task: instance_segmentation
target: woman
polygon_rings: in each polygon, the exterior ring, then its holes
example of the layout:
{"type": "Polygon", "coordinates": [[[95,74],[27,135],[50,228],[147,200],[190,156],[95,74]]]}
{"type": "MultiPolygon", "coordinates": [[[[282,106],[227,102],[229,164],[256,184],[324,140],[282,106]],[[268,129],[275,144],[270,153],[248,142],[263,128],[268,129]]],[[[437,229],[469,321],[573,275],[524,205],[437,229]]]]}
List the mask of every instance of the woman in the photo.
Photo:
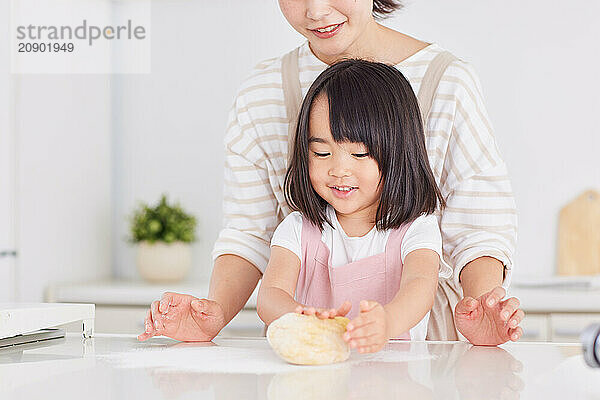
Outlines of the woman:
{"type": "Polygon", "coordinates": [[[329,65],[342,58],[362,58],[394,65],[407,77],[419,99],[426,130],[426,143],[430,164],[448,208],[438,215],[444,246],[444,258],[454,269],[453,279],[440,282],[429,326],[429,339],[455,340],[463,336],[472,343],[494,345],[521,338],[522,330],[518,326],[524,315],[516,298],[503,299],[510,278],[516,237],[516,212],[505,164],[499,154],[486,112],[477,78],[470,65],[457,59],[436,44],[429,44],[378,24],[376,17],[387,15],[401,7],[400,2],[391,0],[279,0],[281,11],[294,29],[308,39],[303,45],[282,57],[267,60],[257,65],[251,75],[240,88],[230,115],[226,139],[224,215],[226,223],[214,248],[215,261],[208,299],[166,292],[160,301],[153,302],[146,319],[146,330],[139,338],[143,340],[156,335],[164,335],[180,340],[203,341],[212,339],[243,307],[262,275],[269,256],[269,242],[276,225],[291,212],[284,200],[282,188],[287,164],[289,128],[293,126],[301,98],[317,75],[329,65]],[[509,329],[515,329],[509,338],[509,329]]]}

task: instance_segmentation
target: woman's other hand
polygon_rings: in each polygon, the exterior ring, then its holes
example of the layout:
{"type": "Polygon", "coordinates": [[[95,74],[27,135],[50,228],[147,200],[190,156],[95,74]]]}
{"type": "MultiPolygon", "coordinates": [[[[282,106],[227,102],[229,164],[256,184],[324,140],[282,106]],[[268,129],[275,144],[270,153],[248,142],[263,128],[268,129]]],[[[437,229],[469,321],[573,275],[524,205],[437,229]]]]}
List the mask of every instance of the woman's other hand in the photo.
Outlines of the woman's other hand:
{"type": "Polygon", "coordinates": [[[524,333],[519,325],[523,319],[525,314],[520,308],[519,299],[512,297],[502,301],[506,294],[505,288],[497,287],[477,298],[465,297],[457,304],[454,315],[456,326],[460,333],[474,345],[499,345],[508,341],[518,341],[524,333]]]}
{"type": "Polygon", "coordinates": [[[454,370],[456,388],[461,399],[520,399],[520,393],[524,388],[524,383],[520,375],[523,371],[523,364],[507,351],[500,347],[471,346],[468,350],[457,359],[454,370]]]}
{"type": "Polygon", "coordinates": [[[145,321],[145,332],[138,336],[138,340],[144,341],[154,336],[165,336],[182,341],[211,341],[225,325],[225,319],[223,309],[217,302],[206,299],[199,299],[190,295],[166,292],[159,301],[154,301],[147,313],[145,321]]]}

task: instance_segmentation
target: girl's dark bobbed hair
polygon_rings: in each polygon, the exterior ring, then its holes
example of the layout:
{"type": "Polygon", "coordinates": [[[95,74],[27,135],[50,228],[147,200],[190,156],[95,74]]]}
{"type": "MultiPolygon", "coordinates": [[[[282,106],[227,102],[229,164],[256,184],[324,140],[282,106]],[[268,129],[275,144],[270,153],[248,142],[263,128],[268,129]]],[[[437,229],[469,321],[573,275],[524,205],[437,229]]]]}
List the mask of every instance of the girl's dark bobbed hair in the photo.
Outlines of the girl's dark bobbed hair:
{"type": "Polygon", "coordinates": [[[403,6],[402,1],[388,0],[373,0],[373,15],[377,18],[381,19],[387,17],[392,13],[402,8],[403,6]]]}
{"type": "Polygon", "coordinates": [[[348,59],[334,64],[321,73],[312,84],[303,101],[298,118],[290,162],[284,181],[284,196],[291,209],[300,212],[315,225],[322,228],[324,223],[332,224],[327,218],[326,211],[327,203],[317,193],[312,186],[309,175],[310,145],[310,132],[309,121],[312,104],[321,94],[327,97],[329,110],[329,121],[332,138],[338,143],[345,142],[363,143],[367,148],[370,156],[377,162],[381,175],[380,187],[381,193],[375,221],[378,230],[395,229],[423,214],[433,214],[437,207],[444,208],[445,204],[429,164],[419,106],[411,85],[399,70],[386,64],[356,59],[348,59]]]}

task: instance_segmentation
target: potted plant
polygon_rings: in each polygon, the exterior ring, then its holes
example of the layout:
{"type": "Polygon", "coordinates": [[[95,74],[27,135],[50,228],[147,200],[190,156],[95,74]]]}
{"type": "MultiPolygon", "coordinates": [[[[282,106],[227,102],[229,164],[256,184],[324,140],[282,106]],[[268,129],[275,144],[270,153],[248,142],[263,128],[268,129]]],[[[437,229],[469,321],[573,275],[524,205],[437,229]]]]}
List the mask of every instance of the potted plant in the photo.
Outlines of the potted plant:
{"type": "Polygon", "coordinates": [[[191,267],[191,244],[195,239],[196,218],[186,213],[179,204],[171,205],[167,202],[167,197],[163,194],[158,204],[154,208],[142,202],[131,217],[131,241],[137,245],[136,265],[142,277],[146,280],[153,282],[170,282],[179,281],[185,278],[191,267]]]}

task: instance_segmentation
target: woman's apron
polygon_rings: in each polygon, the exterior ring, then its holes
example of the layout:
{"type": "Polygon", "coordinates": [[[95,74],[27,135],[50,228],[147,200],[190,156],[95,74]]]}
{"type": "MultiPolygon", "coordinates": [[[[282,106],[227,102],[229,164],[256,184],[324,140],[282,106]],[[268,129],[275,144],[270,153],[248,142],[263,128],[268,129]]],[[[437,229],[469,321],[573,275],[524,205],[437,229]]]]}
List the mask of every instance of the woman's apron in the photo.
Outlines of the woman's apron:
{"type": "MultiPolygon", "coordinates": [[[[329,262],[330,249],[323,243],[321,230],[307,219],[303,217],[301,238],[302,264],[296,289],[296,300],[301,303],[316,307],[329,309],[340,307],[345,300],[351,301],[352,307],[347,317],[352,319],[359,315],[359,304],[361,300],[372,300],[384,305],[392,301],[400,287],[403,264],[400,251],[403,238],[411,223],[391,231],[383,253],[371,256],[343,265],[332,267],[329,262]]],[[[410,332],[406,332],[397,339],[410,339],[410,332]]]]}
{"type": "MultiPolygon", "coordinates": [[[[454,283],[452,278],[439,281],[433,308],[430,315],[427,336],[427,340],[459,340],[459,335],[454,324],[453,312],[458,302],[462,297],[462,288],[454,283]]],[[[303,98],[299,78],[298,59],[299,47],[284,55],[282,62],[282,83],[287,114],[289,122],[288,129],[288,149],[291,150],[295,134],[297,119],[303,98]]],[[[426,127],[430,110],[433,102],[434,96],[442,76],[446,69],[457,58],[448,52],[440,52],[430,63],[422,81],[417,97],[420,107],[423,126],[426,127]]],[[[355,291],[361,290],[360,285],[365,284],[367,280],[356,282],[355,291]]],[[[316,284],[321,279],[315,279],[310,284],[316,284]]],[[[332,303],[333,308],[342,304],[332,303]]],[[[444,252],[444,258],[448,261],[448,257],[444,252]]],[[[290,157],[292,152],[288,151],[290,157]]],[[[400,282],[398,277],[398,287],[400,282]]]]}

